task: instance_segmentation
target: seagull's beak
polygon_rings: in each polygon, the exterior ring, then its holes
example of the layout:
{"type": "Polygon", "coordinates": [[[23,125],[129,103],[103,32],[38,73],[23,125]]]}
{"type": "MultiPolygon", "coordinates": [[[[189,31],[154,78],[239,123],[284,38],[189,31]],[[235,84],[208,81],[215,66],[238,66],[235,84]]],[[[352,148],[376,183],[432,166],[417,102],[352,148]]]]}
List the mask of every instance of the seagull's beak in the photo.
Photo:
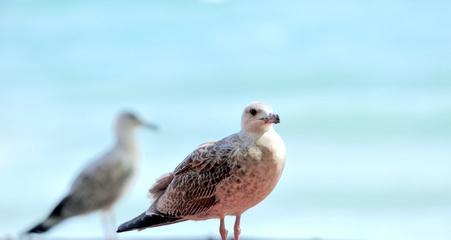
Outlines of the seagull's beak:
{"type": "Polygon", "coordinates": [[[147,122],[141,121],[140,124],[143,127],[154,131],[158,130],[158,126],[155,124],[147,122]]]}
{"type": "Polygon", "coordinates": [[[268,115],[260,119],[261,120],[262,120],[266,123],[272,123],[276,124],[280,123],[280,118],[278,114],[270,113],[268,115]]]}

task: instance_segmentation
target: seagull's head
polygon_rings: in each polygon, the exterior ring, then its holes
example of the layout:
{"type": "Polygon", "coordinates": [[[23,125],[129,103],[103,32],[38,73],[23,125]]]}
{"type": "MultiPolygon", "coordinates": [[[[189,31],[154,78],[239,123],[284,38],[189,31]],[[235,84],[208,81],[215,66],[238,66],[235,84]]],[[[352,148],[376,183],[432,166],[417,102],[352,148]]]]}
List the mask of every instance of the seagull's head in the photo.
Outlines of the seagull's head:
{"type": "Polygon", "coordinates": [[[258,134],[262,134],[272,129],[273,125],[280,123],[280,119],[278,115],[274,113],[272,109],[269,105],[259,102],[253,102],[247,106],[244,110],[242,114],[241,125],[242,131],[249,133],[258,134]]]}
{"type": "Polygon", "coordinates": [[[154,124],[145,121],[132,112],[126,111],[120,113],[117,119],[116,128],[119,130],[132,130],[137,128],[138,127],[144,127],[153,130],[157,130],[157,126],[154,124]]]}

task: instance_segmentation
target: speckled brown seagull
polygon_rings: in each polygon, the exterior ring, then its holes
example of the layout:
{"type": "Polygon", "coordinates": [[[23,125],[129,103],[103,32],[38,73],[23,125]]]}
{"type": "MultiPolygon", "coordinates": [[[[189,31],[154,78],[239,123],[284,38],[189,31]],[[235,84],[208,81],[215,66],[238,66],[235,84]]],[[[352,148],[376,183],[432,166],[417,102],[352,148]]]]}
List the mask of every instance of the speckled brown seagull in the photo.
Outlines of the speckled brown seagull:
{"type": "Polygon", "coordinates": [[[243,212],[259,203],[273,190],[279,179],[284,168],[285,156],[285,147],[283,141],[273,128],[273,124],[280,123],[279,115],[273,113],[271,106],[261,103],[252,103],[244,109],[241,121],[241,131],[216,142],[209,142],[201,145],[189,155],[174,171],[163,176],[152,187],[149,192],[154,201],[148,210],[137,217],[119,226],[118,232],[142,229],[170,224],[188,220],[203,220],[215,218],[220,218],[220,232],[222,240],[227,239],[227,231],[224,224],[224,217],[228,215],[236,216],[234,228],[234,239],[238,240],[240,233],[240,217],[243,212]]]}

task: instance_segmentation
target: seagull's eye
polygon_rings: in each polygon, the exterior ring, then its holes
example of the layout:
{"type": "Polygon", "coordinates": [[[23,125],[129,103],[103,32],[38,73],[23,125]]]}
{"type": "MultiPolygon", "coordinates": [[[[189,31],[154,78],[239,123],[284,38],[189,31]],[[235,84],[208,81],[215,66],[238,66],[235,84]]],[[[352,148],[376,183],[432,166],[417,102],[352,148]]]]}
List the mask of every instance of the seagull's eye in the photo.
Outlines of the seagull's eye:
{"type": "Polygon", "coordinates": [[[252,108],[253,109],[250,109],[249,113],[253,116],[255,116],[257,114],[257,110],[252,108]]]}

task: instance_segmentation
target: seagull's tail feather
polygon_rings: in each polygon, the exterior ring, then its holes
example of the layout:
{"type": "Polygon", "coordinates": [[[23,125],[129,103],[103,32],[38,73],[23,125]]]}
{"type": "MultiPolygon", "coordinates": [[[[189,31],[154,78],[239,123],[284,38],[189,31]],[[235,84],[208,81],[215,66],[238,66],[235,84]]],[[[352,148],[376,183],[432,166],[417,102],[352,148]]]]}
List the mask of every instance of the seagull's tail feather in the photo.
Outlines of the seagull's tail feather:
{"type": "Polygon", "coordinates": [[[155,227],[165,225],[172,224],[178,222],[185,221],[185,219],[173,217],[165,216],[161,214],[152,213],[146,214],[146,212],[145,212],[140,215],[134,218],[133,219],[122,224],[118,227],[117,232],[122,232],[134,230],[140,230],[151,227],[155,227]]]}
{"type": "Polygon", "coordinates": [[[66,218],[62,215],[62,211],[69,198],[69,196],[67,196],[59,202],[59,204],[55,207],[47,218],[42,222],[38,224],[26,232],[27,234],[36,233],[42,233],[46,232],[53,227],[65,219],[66,218]]]}

